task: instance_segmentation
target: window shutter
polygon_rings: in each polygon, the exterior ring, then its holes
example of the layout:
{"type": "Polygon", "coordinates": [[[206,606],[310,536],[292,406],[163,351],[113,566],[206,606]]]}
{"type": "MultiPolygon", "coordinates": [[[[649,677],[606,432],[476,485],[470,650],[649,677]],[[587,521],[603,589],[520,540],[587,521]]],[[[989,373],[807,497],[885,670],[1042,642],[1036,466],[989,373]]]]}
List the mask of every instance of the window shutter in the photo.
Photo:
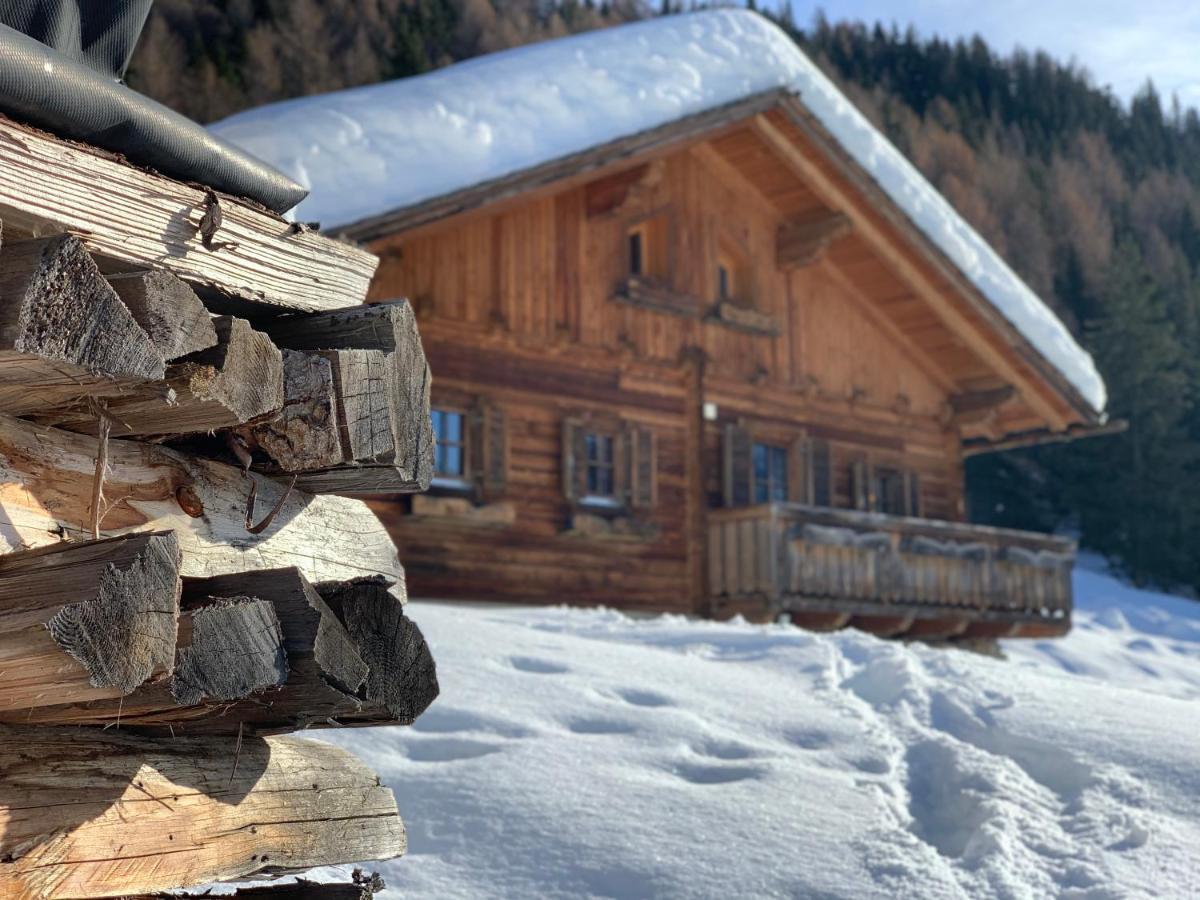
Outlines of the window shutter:
{"type": "Polygon", "coordinates": [[[913,517],[918,517],[922,516],[921,503],[920,480],[917,473],[910,471],[906,473],[906,493],[907,499],[906,510],[906,514],[913,517]]]}
{"type": "Polygon", "coordinates": [[[865,458],[858,458],[851,464],[851,498],[854,509],[865,511],[871,509],[871,492],[869,467],[865,458]]]}
{"type": "Polygon", "coordinates": [[[724,436],[723,469],[724,479],[724,502],[727,507],[749,506],[752,498],[752,435],[747,427],[736,424],[725,425],[724,436]]]}
{"type": "Polygon", "coordinates": [[[484,473],[486,469],[485,438],[485,412],[482,402],[476,401],[465,415],[466,437],[466,474],[474,486],[475,500],[482,501],[484,493],[484,473]]]}
{"type": "Polygon", "coordinates": [[[808,504],[812,503],[813,490],[811,458],[812,454],[812,443],[807,437],[800,437],[792,442],[789,464],[788,483],[789,501],[808,504]]]}
{"type": "Polygon", "coordinates": [[[628,443],[627,453],[629,478],[629,506],[635,510],[648,510],[655,507],[657,490],[656,463],[656,436],[654,431],[641,426],[629,426],[626,431],[628,443]]]}
{"type": "Polygon", "coordinates": [[[563,490],[567,500],[578,501],[587,494],[587,458],[586,427],[581,420],[572,418],[564,419],[561,451],[562,455],[563,490]]]}
{"type": "Polygon", "coordinates": [[[508,442],[506,412],[495,403],[487,402],[482,406],[479,438],[481,463],[477,478],[481,499],[489,501],[502,497],[506,489],[508,462],[508,442]]]}
{"type": "Polygon", "coordinates": [[[811,481],[812,489],[810,502],[814,505],[822,507],[832,507],[832,479],[830,446],[827,440],[821,439],[813,439],[810,443],[810,455],[811,481]]]}

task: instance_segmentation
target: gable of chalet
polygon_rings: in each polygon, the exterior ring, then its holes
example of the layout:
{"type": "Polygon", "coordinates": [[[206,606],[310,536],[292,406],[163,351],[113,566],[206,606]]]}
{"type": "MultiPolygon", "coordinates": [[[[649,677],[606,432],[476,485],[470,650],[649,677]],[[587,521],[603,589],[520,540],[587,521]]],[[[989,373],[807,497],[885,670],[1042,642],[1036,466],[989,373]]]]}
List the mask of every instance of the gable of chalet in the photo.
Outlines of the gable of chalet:
{"type": "MultiPolygon", "coordinates": [[[[338,179],[353,176],[367,183],[380,172],[390,179],[366,206],[357,201],[361,188],[333,204],[337,232],[362,241],[444,227],[453,221],[609,177],[685,147],[699,147],[713,166],[726,168],[752,185],[779,213],[778,265],[803,265],[823,256],[878,326],[899,342],[950,395],[965,438],[991,441],[1019,433],[1064,434],[1103,422],[1104,389],[1091,360],[1052,313],[888,142],[866,122],[779,30],[751,12],[721,11],[655,20],[486,57],[415,79],[252,111],[218,126],[218,131],[298,175],[313,188],[314,199],[333,195],[338,179]],[[271,152],[270,135],[298,114],[319,120],[331,110],[363,131],[363,120],[396,122],[408,144],[388,156],[386,127],[358,134],[371,152],[345,154],[334,178],[328,159],[290,161],[271,152]],[[623,58],[640,78],[644,115],[605,69],[623,58]],[[398,114],[380,119],[373,106],[398,100],[440,121],[426,128],[398,114]],[[632,55],[640,52],[663,57],[643,65],[632,55]],[[567,91],[591,91],[591,97],[565,96],[567,91]],[[315,178],[332,178],[328,191],[315,178]],[[571,71],[584,59],[588,72],[571,71]],[[460,130],[457,143],[444,132],[460,130]]],[[[320,145],[327,158],[337,148],[320,145]]]]}

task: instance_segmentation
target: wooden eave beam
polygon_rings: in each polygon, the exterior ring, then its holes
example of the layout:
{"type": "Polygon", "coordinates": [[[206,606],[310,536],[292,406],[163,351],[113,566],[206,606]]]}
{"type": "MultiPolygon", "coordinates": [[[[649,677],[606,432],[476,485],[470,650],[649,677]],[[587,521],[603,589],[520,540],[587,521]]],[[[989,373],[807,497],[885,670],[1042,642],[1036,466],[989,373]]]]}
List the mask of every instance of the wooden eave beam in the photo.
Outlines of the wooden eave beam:
{"type": "Polygon", "coordinates": [[[832,182],[813,161],[809,159],[762,113],[753,119],[753,128],[768,146],[805,181],[807,185],[830,207],[844,212],[851,220],[855,230],[938,315],[948,327],[966,343],[996,372],[1018,388],[1023,398],[1054,431],[1062,431],[1068,426],[1066,419],[1028,378],[978,331],[977,327],[911,263],[889,237],[874,224],[855,199],[832,182]]]}
{"type": "Polygon", "coordinates": [[[211,249],[203,247],[197,226],[208,205],[202,186],[176,181],[134,166],[105,151],[63,140],[0,116],[0,217],[6,230],[33,237],[67,231],[81,238],[89,252],[114,263],[112,269],[148,268],[169,270],[198,289],[265,312],[325,311],[355,305],[364,301],[378,260],[367,252],[309,231],[294,232],[288,222],[248,201],[225,196],[219,198],[223,219],[211,249]]]}
{"type": "Polygon", "coordinates": [[[776,265],[784,269],[804,267],[819,261],[831,243],[852,231],[852,223],[849,217],[839,211],[824,210],[815,215],[810,214],[781,224],[777,230],[776,245],[776,265]]]}
{"type": "Polygon", "coordinates": [[[951,421],[958,426],[982,421],[993,415],[996,409],[1016,397],[1016,389],[1011,385],[1004,385],[996,388],[952,394],[948,400],[951,413],[951,421]]]}
{"type": "Polygon", "coordinates": [[[1010,434],[992,439],[975,438],[964,442],[963,449],[963,457],[969,457],[1053,443],[1064,443],[1086,438],[1109,436],[1123,433],[1129,429],[1129,421],[1119,418],[1097,426],[1074,425],[1061,432],[1051,432],[1045,429],[1040,429],[1010,434]]]}

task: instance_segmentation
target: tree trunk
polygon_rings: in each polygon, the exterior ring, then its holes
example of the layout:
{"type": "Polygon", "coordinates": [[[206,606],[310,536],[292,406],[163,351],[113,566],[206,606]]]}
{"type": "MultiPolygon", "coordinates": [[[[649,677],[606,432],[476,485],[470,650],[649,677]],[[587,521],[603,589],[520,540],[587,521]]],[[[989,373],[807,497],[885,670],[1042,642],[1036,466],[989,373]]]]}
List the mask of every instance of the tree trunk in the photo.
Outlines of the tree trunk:
{"type": "Polygon", "coordinates": [[[46,702],[75,702],[127,696],[153,676],[172,670],[180,595],[180,551],[173,532],[139,534],[83,543],[66,543],[0,556],[0,715],[24,712],[46,702]]]}
{"type": "Polygon", "coordinates": [[[323,865],[400,856],[407,843],[392,793],[349,752],[333,746],[299,738],[167,738],[155,740],[96,730],[0,728],[0,895],[8,900],[110,897],[178,889],[265,872],[296,871],[323,865]]]}

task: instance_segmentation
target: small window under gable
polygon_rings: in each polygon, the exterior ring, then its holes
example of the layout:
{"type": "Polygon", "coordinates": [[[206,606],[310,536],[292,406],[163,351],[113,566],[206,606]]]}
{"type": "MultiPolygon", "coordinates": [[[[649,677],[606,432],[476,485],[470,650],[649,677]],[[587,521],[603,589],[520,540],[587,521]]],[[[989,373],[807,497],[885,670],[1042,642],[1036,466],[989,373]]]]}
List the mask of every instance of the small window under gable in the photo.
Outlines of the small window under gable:
{"type": "Polygon", "coordinates": [[[625,246],[626,274],[631,278],[655,282],[665,282],[669,277],[668,219],[666,213],[660,213],[633,224],[627,229],[625,246]]]}
{"type": "Polygon", "coordinates": [[[727,241],[722,240],[718,248],[714,276],[714,299],[719,303],[730,303],[735,305],[749,307],[753,306],[753,293],[749,268],[742,254],[727,241]]]}

